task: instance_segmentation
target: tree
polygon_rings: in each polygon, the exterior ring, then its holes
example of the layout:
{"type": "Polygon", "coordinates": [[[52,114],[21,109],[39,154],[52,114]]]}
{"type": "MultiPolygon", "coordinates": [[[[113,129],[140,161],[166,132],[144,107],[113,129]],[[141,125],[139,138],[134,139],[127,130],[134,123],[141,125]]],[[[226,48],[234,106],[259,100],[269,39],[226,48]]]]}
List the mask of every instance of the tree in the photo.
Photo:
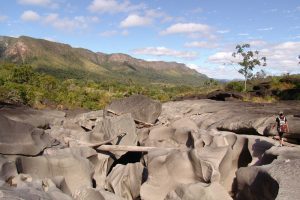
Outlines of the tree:
{"type": "Polygon", "coordinates": [[[251,78],[253,75],[252,70],[257,66],[266,66],[266,57],[260,57],[259,59],[259,51],[254,51],[248,50],[246,49],[250,49],[250,44],[244,44],[242,45],[237,45],[236,48],[236,52],[235,52],[231,55],[236,58],[236,57],[240,57],[241,59],[242,60],[237,63],[242,67],[237,71],[244,76],[244,91],[248,90],[247,89],[247,80],[251,78]]]}

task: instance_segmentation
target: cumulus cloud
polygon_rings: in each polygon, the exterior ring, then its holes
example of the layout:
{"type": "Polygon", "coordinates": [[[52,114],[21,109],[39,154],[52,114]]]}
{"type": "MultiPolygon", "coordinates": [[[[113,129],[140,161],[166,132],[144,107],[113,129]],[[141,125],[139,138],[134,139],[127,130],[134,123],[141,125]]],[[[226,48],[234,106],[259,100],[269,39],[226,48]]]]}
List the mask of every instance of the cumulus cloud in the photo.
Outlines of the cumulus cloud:
{"type": "Polygon", "coordinates": [[[124,20],[120,22],[120,27],[125,28],[133,27],[138,26],[146,26],[151,24],[156,20],[160,20],[162,23],[167,22],[172,20],[173,18],[169,16],[165,13],[161,11],[158,9],[148,9],[143,12],[143,15],[137,14],[136,13],[128,15],[124,20]]]}
{"type": "Polygon", "coordinates": [[[252,40],[248,42],[245,42],[251,45],[250,46],[252,47],[261,47],[266,45],[268,43],[266,41],[260,40],[252,40]]]}
{"type": "Polygon", "coordinates": [[[196,23],[179,23],[172,25],[165,30],[164,30],[160,33],[163,35],[173,34],[184,33],[203,33],[205,34],[210,33],[212,28],[209,25],[196,23]]]}
{"type": "Polygon", "coordinates": [[[195,59],[198,55],[198,53],[197,52],[187,51],[179,51],[171,49],[164,47],[147,47],[145,48],[137,49],[132,52],[135,54],[143,55],[158,56],[164,56],[180,58],[187,59],[195,59]]]}
{"type": "Polygon", "coordinates": [[[25,10],[21,16],[21,19],[25,21],[38,21],[40,19],[40,15],[37,13],[31,10],[27,10],[26,12],[25,10]]]}
{"type": "Polygon", "coordinates": [[[100,20],[96,17],[77,16],[76,16],[72,18],[62,18],[56,13],[50,13],[52,14],[48,14],[44,19],[44,23],[52,25],[55,28],[60,29],[66,31],[71,31],[77,29],[83,29],[87,28],[90,23],[94,23],[99,21],[100,20]]]}
{"type": "Polygon", "coordinates": [[[221,64],[225,64],[234,62],[234,59],[232,55],[232,52],[228,52],[222,51],[220,52],[218,52],[208,57],[208,61],[209,61],[213,63],[221,64]]]}
{"type": "Polygon", "coordinates": [[[211,78],[222,79],[242,79],[243,77],[233,68],[229,68],[223,65],[211,66],[202,66],[195,64],[191,63],[187,63],[186,66],[192,69],[194,69],[200,73],[204,74],[211,78]]]}
{"type": "Polygon", "coordinates": [[[127,18],[122,21],[121,20],[120,27],[125,28],[137,26],[144,26],[148,25],[152,23],[152,19],[148,17],[144,17],[134,14],[130,14],[127,18]]]}
{"type": "Polygon", "coordinates": [[[160,32],[161,35],[180,34],[184,34],[191,38],[195,38],[193,39],[200,38],[204,38],[210,40],[214,40],[217,38],[212,27],[206,24],[194,23],[177,23],[170,26],[164,30],[160,32]]]}
{"type": "MultiPolygon", "coordinates": [[[[256,47],[260,52],[260,56],[266,56],[267,60],[267,70],[275,74],[280,74],[289,72],[290,73],[300,73],[300,67],[298,63],[299,62],[298,58],[300,46],[300,42],[285,42],[277,44],[269,44],[263,41],[253,41],[260,45],[256,47]]],[[[208,57],[208,62],[216,64],[232,63],[237,61],[232,56],[232,51],[221,51],[214,54],[208,57]]]]}
{"type": "Polygon", "coordinates": [[[129,12],[138,10],[143,8],[146,6],[143,4],[139,4],[135,5],[133,4],[128,0],[122,1],[122,2],[115,0],[93,0],[91,4],[88,7],[88,9],[92,12],[107,13],[111,13],[111,14],[115,13],[124,12],[129,12]]]}
{"type": "Polygon", "coordinates": [[[204,41],[194,41],[190,42],[185,43],[184,47],[185,46],[186,47],[201,48],[216,48],[219,46],[215,43],[204,41]]]}

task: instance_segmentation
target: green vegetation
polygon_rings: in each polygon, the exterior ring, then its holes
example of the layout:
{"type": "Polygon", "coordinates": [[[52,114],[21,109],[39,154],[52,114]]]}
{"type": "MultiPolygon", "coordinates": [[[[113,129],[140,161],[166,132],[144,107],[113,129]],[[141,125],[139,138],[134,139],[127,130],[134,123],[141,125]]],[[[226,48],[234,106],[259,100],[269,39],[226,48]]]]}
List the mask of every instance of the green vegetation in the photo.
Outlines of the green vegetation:
{"type": "MultiPolygon", "coordinates": [[[[280,100],[300,100],[300,75],[291,75],[287,74],[280,76],[262,76],[260,71],[256,76],[251,77],[253,78],[248,81],[248,91],[243,93],[244,99],[245,101],[258,102],[262,103],[263,102],[274,102],[280,100]]],[[[243,81],[230,81],[232,82],[226,83],[224,87],[226,91],[237,92],[243,92],[243,81]]]]}
{"type": "Polygon", "coordinates": [[[181,96],[197,95],[207,93],[220,87],[217,82],[213,80],[209,80],[205,83],[205,87],[201,86],[195,87],[195,86],[160,84],[145,84],[137,83],[133,80],[129,79],[125,82],[119,82],[111,80],[96,81],[91,79],[64,79],[63,77],[57,78],[51,75],[35,71],[29,65],[1,64],[0,67],[0,102],[25,104],[40,109],[47,107],[65,109],[79,108],[96,109],[101,109],[104,107],[114,99],[120,98],[134,94],[142,94],[163,102],[175,99],[181,96]]]}

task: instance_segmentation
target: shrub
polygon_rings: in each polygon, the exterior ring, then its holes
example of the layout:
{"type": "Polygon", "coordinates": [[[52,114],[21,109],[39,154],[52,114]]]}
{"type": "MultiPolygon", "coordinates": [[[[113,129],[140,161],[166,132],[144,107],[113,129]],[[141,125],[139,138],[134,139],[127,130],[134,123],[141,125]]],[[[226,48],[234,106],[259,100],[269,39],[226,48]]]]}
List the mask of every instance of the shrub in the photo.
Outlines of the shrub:
{"type": "Polygon", "coordinates": [[[232,81],[232,82],[227,83],[225,87],[225,90],[232,91],[242,92],[244,88],[243,84],[240,82],[236,81],[232,81]]]}

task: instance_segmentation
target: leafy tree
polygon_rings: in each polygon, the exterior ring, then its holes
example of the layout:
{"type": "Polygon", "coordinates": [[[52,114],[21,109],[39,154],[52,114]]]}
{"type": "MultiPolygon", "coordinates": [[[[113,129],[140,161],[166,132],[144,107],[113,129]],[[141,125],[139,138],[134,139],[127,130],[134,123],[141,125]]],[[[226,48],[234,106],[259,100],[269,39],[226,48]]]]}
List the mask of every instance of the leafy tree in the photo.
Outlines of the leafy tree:
{"type": "Polygon", "coordinates": [[[242,67],[237,71],[244,76],[244,91],[248,90],[247,89],[247,80],[251,78],[253,75],[252,70],[257,66],[266,66],[266,57],[260,57],[259,59],[259,51],[256,51],[246,50],[250,48],[250,44],[244,44],[240,45],[237,45],[236,48],[236,52],[235,52],[231,55],[234,57],[240,57],[243,59],[237,63],[242,67]]]}

